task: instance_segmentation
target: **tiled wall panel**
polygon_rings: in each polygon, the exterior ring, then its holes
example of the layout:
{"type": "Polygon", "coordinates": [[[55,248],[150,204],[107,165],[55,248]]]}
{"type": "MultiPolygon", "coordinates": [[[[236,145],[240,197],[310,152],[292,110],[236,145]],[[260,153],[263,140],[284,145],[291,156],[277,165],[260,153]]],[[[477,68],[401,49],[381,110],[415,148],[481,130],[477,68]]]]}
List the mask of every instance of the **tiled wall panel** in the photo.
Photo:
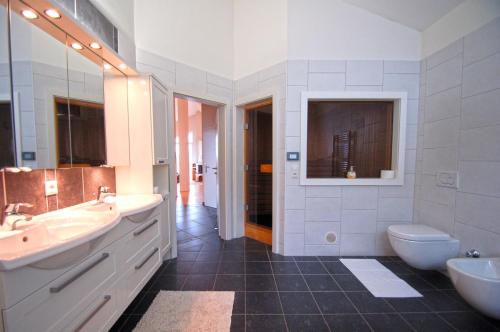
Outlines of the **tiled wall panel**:
{"type": "Polygon", "coordinates": [[[420,63],[413,61],[350,61],[328,60],[294,60],[287,62],[287,88],[285,130],[287,151],[300,151],[300,97],[302,91],[322,90],[341,91],[353,90],[362,91],[408,91],[408,117],[405,176],[405,185],[396,187],[376,186],[359,187],[345,186],[300,186],[299,181],[291,176],[292,171],[291,162],[287,162],[286,173],[285,208],[285,241],[293,236],[295,243],[285,243],[285,254],[322,255],[376,255],[393,254],[384,231],[391,224],[413,222],[413,202],[416,164],[417,128],[419,115],[420,73],[420,63]],[[337,233],[337,243],[328,243],[324,239],[327,232],[337,233]],[[304,227],[286,227],[295,223],[298,215],[304,227]]]}
{"type": "Polygon", "coordinates": [[[418,144],[417,149],[423,152],[417,156],[417,165],[421,165],[417,171],[415,191],[415,210],[414,217],[416,222],[428,224],[451,234],[460,240],[462,253],[471,248],[476,248],[485,256],[500,256],[500,222],[498,218],[500,202],[500,181],[498,175],[500,171],[500,113],[498,109],[500,102],[500,17],[474,32],[455,42],[424,60],[423,65],[426,69],[421,76],[421,89],[428,93],[423,96],[424,116],[419,119],[418,144]],[[459,172],[458,189],[438,187],[436,183],[436,174],[445,171],[459,172]]]}

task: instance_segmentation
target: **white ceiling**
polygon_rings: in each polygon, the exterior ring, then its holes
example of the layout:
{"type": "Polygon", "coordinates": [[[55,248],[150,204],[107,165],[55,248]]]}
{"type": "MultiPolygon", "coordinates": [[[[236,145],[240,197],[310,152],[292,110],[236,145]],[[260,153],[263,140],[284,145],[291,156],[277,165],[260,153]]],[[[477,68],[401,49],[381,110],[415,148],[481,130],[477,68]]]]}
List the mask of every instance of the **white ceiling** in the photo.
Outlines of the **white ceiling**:
{"type": "Polygon", "coordinates": [[[359,7],[388,19],[420,31],[423,31],[457,6],[466,0],[342,0],[345,2],[359,7]]]}

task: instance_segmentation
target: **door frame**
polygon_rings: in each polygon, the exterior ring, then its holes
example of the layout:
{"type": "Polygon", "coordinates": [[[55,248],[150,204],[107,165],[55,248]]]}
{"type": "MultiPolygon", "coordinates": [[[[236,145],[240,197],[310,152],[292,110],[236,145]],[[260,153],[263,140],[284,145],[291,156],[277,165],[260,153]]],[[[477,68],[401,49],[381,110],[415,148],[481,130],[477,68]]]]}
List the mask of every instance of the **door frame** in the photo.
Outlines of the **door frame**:
{"type": "Polygon", "coordinates": [[[234,155],[233,162],[233,190],[234,194],[233,203],[233,218],[235,225],[235,237],[239,237],[244,236],[245,232],[244,207],[245,203],[244,196],[244,175],[244,155],[242,150],[244,139],[245,108],[249,105],[268,99],[272,100],[272,110],[273,116],[272,120],[273,136],[272,142],[273,146],[273,155],[272,159],[273,169],[272,182],[273,180],[272,199],[272,252],[284,254],[284,246],[283,205],[282,200],[285,194],[280,194],[284,189],[284,182],[282,178],[284,171],[284,163],[279,156],[284,155],[284,143],[280,145],[280,138],[284,137],[281,132],[281,123],[285,116],[281,114],[285,109],[285,100],[284,92],[274,89],[262,89],[262,91],[235,99],[235,110],[233,118],[233,131],[234,135],[233,144],[234,155]]]}
{"type": "MultiPolygon", "coordinates": [[[[217,107],[218,133],[218,170],[217,183],[218,205],[217,214],[219,230],[219,235],[222,239],[227,240],[232,238],[233,229],[231,221],[232,220],[231,183],[232,176],[231,171],[231,144],[230,128],[229,124],[231,123],[230,110],[232,103],[231,99],[222,98],[211,95],[194,93],[180,89],[172,88],[168,88],[168,105],[169,141],[169,151],[175,151],[175,97],[190,99],[217,107]]],[[[171,226],[171,239],[172,247],[171,256],[176,258],[177,254],[176,194],[169,197],[170,214],[171,226]]],[[[170,171],[170,193],[177,193],[176,171],[170,171]]],[[[176,169],[176,157],[174,152],[174,157],[169,163],[172,170],[176,169]]]]}

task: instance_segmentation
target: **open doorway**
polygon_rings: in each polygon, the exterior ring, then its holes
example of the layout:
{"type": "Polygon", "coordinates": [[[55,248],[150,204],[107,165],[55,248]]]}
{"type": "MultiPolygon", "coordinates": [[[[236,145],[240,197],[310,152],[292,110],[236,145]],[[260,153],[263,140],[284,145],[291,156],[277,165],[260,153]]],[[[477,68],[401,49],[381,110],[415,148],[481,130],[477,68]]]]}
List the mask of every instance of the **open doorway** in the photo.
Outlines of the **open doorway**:
{"type": "Polygon", "coordinates": [[[248,237],[272,246],[273,194],[273,124],[272,99],[249,105],[245,108],[244,143],[245,177],[244,181],[245,191],[245,235],[248,237]]]}
{"type": "Polygon", "coordinates": [[[202,245],[207,241],[216,243],[219,239],[218,226],[218,139],[218,106],[194,98],[182,96],[174,96],[175,112],[175,131],[176,153],[177,183],[176,216],[178,249],[186,249],[202,245]]]}

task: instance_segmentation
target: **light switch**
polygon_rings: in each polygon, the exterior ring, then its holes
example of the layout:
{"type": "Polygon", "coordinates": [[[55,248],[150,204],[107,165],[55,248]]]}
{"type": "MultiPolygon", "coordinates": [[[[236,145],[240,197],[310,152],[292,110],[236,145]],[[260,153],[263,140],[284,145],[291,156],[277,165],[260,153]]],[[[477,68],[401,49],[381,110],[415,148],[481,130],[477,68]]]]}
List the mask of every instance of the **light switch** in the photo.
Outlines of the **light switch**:
{"type": "Polygon", "coordinates": [[[296,164],[295,164],[291,166],[291,178],[296,179],[299,177],[299,166],[296,164]]]}
{"type": "Polygon", "coordinates": [[[458,187],[458,172],[438,172],[436,178],[436,182],[437,186],[444,187],[453,188],[457,189],[458,187]]]}
{"type": "Polygon", "coordinates": [[[49,196],[56,195],[58,192],[57,181],[55,180],[47,180],[49,181],[45,181],[45,196],[49,196]]]}

